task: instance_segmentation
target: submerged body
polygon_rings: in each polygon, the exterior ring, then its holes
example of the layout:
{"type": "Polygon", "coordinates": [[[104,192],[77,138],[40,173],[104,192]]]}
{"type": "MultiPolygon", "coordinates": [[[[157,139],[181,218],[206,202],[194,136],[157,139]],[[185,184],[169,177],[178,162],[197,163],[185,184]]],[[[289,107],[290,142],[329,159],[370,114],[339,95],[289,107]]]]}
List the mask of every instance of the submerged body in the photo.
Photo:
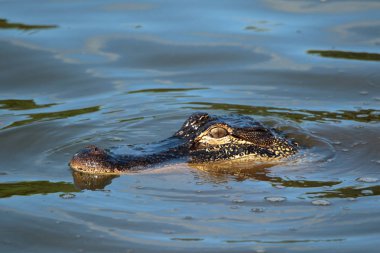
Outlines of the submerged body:
{"type": "Polygon", "coordinates": [[[291,141],[283,137],[272,129],[267,128],[252,118],[247,116],[238,115],[216,116],[205,113],[194,113],[188,118],[180,129],[172,136],[160,142],[154,144],[157,148],[157,152],[140,156],[132,155],[118,155],[92,145],[87,147],[74,155],[69,164],[73,170],[92,173],[123,173],[136,171],[148,168],[158,164],[166,162],[170,160],[181,159],[191,163],[201,163],[231,160],[239,158],[246,158],[252,160],[277,160],[283,158],[289,157],[297,152],[297,145],[291,141]]]}

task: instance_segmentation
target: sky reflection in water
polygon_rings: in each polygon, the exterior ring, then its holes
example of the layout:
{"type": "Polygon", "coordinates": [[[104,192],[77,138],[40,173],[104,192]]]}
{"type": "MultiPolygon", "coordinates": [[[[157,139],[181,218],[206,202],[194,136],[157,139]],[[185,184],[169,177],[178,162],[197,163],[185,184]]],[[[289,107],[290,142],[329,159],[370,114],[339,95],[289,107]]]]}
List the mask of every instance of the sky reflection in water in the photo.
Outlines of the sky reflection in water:
{"type": "Polygon", "coordinates": [[[0,134],[0,225],[0,252],[78,252],[123,252],[129,249],[139,252],[332,252],[377,252],[379,245],[379,181],[364,181],[357,178],[380,179],[379,134],[380,101],[379,50],[380,40],[379,1],[191,1],[143,1],[135,2],[73,1],[61,2],[47,1],[2,1],[0,11],[0,134]],[[80,149],[89,144],[128,150],[128,144],[150,143],[171,136],[191,113],[200,110],[221,114],[233,112],[250,115],[298,140],[305,148],[298,158],[290,163],[238,166],[230,164],[208,166],[179,164],[140,174],[117,176],[102,176],[74,173],[66,166],[71,156],[80,149]],[[327,200],[331,205],[312,205],[313,200],[327,200]]]}

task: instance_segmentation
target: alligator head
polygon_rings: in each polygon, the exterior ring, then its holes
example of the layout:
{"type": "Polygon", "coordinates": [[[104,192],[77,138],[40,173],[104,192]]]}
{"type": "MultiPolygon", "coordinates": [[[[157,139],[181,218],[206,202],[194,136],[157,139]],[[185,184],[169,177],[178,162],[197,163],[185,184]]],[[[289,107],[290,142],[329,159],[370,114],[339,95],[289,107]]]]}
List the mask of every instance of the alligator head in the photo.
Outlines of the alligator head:
{"type": "Polygon", "coordinates": [[[154,166],[154,165],[176,159],[181,159],[191,163],[200,163],[229,160],[241,158],[254,161],[263,160],[277,160],[283,158],[289,157],[297,152],[297,145],[291,141],[283,137],[274,130],[263,126],[262,124],[247,116],[237,115],[216,116],[205,113],[194,113],[188,118],[180,129],[172,136],[160,142],[149,144],[146,146],[156,150],[152,152],[147,152],[141,155],[121,155],[110,152],[92,145],[87,147],[74,155],[69,165],[73,170],[94,173],[119,173],[136,171],[154,166]]]}

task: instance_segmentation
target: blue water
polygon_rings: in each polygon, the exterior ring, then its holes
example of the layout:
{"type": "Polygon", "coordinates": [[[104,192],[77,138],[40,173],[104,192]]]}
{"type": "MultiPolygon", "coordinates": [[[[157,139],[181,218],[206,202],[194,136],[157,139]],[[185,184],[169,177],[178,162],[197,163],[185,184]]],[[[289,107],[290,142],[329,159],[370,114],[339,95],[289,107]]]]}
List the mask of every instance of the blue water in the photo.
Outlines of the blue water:
{"type": "Polygon", "coordinates": [[[379,1],[186,1],[28,1],[0,1],[0,252],[319,252],[377,252],[379,245],[380,205],[380,78],[379,74],[380,42],[379,1]],[[295,161],[270,167],[227,168],[223,173],[215,171],[214,165],[194,166],[187,164],[175,164],[151,171],[117,177],[93,177],[74,174],[67,164],[74,153],[90,143],[103,147],[124,147],[128,144],[150,143],[171,136],[194,111],[205,111],[215,114],[242,113],[291,134],[308,149],[295,161]]]}

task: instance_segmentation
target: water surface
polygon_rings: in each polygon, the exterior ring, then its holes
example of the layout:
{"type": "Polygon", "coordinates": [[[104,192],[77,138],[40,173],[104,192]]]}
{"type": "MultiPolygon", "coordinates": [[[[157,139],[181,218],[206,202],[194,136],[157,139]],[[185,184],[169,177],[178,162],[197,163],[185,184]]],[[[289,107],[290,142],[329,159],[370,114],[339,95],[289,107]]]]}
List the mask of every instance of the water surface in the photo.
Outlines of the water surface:
{"type": "Polygon", "coordinates": [[[1,252],[335,252],[377,252],[380,245],[380,80],[379,68],[380,42],[379,1],[356,1],[135,1],[8,1],[0,2],[0,236],[1,252]],[[74,153],[90,143],[106,147],[153,142],[171,136],[194,111],[205,111],[216,114],[239,113],[252,116],[269,126],[278,128],[301,143],[304,149],[300,157],[289,163],[259,165],[255,164],[195,166],[181,163],[139,174],[110,177],[73,173],[66,164],[74,153]]]}

